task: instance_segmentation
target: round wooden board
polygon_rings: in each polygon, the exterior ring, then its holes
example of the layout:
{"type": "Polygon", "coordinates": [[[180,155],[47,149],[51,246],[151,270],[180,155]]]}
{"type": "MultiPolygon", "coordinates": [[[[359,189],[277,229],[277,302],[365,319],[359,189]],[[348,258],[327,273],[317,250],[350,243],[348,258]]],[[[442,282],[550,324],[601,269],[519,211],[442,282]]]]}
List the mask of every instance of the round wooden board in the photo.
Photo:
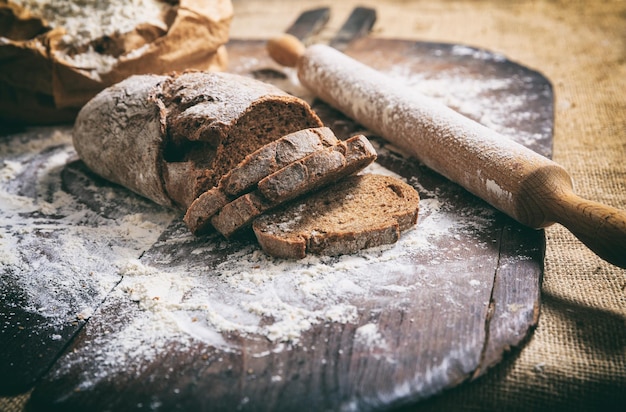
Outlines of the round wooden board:
{"type": "MultiPolygon", "coordinates": [[[[371,171],[397,174],[416,187],[422,197],[418,227],[404,234],[399,243],[350,256],[287,262],[266,258],[250,238],[227,243],[213,234],[198,239],[189,234],[178,216],[153,245],[122,265],[107,251],[119,281],[103,299],[92,301],[93,314],[35,388],[28,405],[29,410],[295,410],[384,410],[423,399],[481,374],[498,362],[510,347],[521,344],[537,322],[544,249],[544,233],[523,227],[460,188],[410,159],[321,102],[310,99],[317,113],[342,138],[360,131],[370,135],[379,152],[378,166],[371,171]]],[[[404,78],[409,86],[440,99],[457,110],[548,156],[551,151],[552,125],[552,89],[546,78],[501,56],[464,46],[366,38],[353,42],[345,52],[393,76],[404,78]]],[[[122,188],[100,182],[76,160],[55,172],[63,182],[63,191],[95,214],[116,214],[107,204],[121,205],[136,197],[122,188]]],[[[230,71],[258,77],[307,98],[289,70],[277,67],[265,55],[263,41],[233,40],[229,45],[230,71]]],[[[145,219],[167,212],[146,208],[145,219]]]]}

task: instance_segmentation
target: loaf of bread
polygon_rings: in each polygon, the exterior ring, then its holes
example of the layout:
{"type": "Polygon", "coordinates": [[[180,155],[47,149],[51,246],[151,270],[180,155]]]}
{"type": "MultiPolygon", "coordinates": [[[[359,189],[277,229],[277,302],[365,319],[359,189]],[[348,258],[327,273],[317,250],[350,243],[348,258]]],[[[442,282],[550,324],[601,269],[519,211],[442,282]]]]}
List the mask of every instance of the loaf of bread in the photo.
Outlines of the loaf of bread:
{"type": "Polygon", "coordinates": [[[102,91],[82,108],[76,119],[73,132],[73,142],[79,156],[89,168],[105,178],[122,185],[160,204],[185,210],[199,195],[216,186],[220,178],[231,170],[249,154],[266,144],[294,132],[323,126],[322,122],[305,101],[290,95],[271,85],[247,77],[226,73],[189,72],[178,75],[141,75],[133,76],[102,91]]]}
{"type": "Polygon", "coordinates": [[[307,253],[331,254],[348,253],[364,248],[396,241],[400,232],[416,223],[419,197],[414,189],[397,179],[386,177],[350,177],[376,160],[376,151],[365,136],[357,135],[341,141],[321,121],[304,100],[290,95],[271,85],[251,78],[228,73],[191,71],[172,75],[135,75],[100,92],[80,110],[74,125],[73,142],[78,155],[90,169],[108,180],[118,183],[162,205],[186,211],[184,220],[193,233],[200,234],[212,227],[228,238],[253,224],[255,233],[265,252],[278,257],[301,258],[307,253]],[[266,213],[284,206],[282,212],[266,213]]]}
{"type": "Polygon", "coordinates": [[[0,117],[3,122],[9,121],[25,123],[55,123],[73,120],[81,106],[101,90],[134,74],[160,74],[191,69],[217,71],[226,67],[226,51],[224,45],[227,41],[233,12],[230,0],[138,0],[130,2],[123,0],[0,0],[0,117]]]}
{"type": "Polygon", "coordinates": [[[329,255],[335,255],[352,253],[362,249],[397,242],[401,232],[416,224],[419,210],[419,195],[411,186],[393,177],[371,174],[365,174],[346,178],[335,184],[295,202],[265,214],[254,221],[252,226],[258,242],[265,252],[276,257],[298,259],[305,257],[307,253],[329,255]]]}

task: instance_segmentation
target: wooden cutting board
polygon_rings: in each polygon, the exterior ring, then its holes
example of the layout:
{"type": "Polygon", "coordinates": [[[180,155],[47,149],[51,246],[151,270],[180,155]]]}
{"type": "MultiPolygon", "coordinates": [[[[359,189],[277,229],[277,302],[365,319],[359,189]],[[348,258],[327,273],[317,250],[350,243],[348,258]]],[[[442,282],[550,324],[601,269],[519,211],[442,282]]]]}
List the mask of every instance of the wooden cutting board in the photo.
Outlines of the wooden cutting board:
{"type": "MultiPolygon", "coordinates": [[[[484,373],[530,333],[537,322],[544,249],[544,232],[527,229],[392,147],[321,102],[311,99],[313,107],[340,138],[364,131],[376,145],[380,158],[372,172],[397,174],[416,187],[422,198],[418,225],[394,245],[336,258],[311,257],[294,263],[266,258],[251,238],[227,242],[212,234],[198,239],[189,234],[176,213],[161,208],[91,174],[73,155],[66,129],[49,128],[7,133],[3,138],[3,202],[12,205],[2,211],[5,247],[1,310],[2,321],[0,369],[8,371],[0,382],[2,393],[17,392],[37,382],[28,405],[32,411],[79,410],[384,410],[423,399],[484,373]],[[16,210],[22,200],[26,210],[16,210]]],[[[345,52],[435,98],[549,157],[552,135],[552,89],[542,75],[488,51],[457,45],[365,38],[352,42],[345,52]]],[[[272,82],[292,93],[310,98],[293,80],[294,73],[273,64],[265,55],[263,41],[233,40],[229,45],[230,71],[272,82]]]]}

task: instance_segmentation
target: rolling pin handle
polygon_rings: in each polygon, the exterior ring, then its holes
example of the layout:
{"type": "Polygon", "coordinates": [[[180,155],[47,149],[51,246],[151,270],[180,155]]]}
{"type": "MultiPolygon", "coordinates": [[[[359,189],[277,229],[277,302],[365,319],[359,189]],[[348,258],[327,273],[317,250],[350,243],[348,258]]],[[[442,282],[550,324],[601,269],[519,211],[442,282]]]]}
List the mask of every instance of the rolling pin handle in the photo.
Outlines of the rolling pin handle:
{"type": "Polygon", "coordinates": [[[299,39],[292,35],[288,34],[285,34],[278,37],[268,40],[266,48],[271,58],[279,64],[289,67],[296,67],[299,59],[305,51],[305,47],[299,39]]]}
{"type": "Polygon", "coordinates": [[[610,206],[582,198],[572,192],[562,192],[560,197],[554,201],[553,208],[560,212],[555,215],[555,220],[567,228],[582,242],[600,257],[612,264],[622,268],[626,268],[626,212],[610,206]]]}

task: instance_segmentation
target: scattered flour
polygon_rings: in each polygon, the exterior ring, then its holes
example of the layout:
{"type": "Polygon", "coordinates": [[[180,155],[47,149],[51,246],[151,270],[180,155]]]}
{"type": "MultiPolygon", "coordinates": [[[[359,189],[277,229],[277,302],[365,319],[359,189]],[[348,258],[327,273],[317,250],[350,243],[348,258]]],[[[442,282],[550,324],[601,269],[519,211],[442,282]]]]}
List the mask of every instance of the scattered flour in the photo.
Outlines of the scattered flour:
{"type": "Polygon", "coordinates": [[[453,45],[452,50],[452,55],[467,56],[471,56],[478,60],[492,60],[501,62],[506,59],[503,55],[489,51],[485,50],[477,49],[463,45],[453,45]]]}
{"type": "MultiPolygon", "coordinates": [[[[309,256],[299,261],[275,259],[267,256],[255,245],[245,246],[223,262],[211,267],[211,253],[222,245],[194,249],[189,259],[179,262],[160,261],[156,264],[147,264],[137,259],[129,259],[119,272],[123,277],[114,294],[117,299],[136,302],[146,322],[163,324],[161,329],[139,327],[135,324],[124,326],[114,341],[144,339],[144,346],[153,341],[176,340],[183,342],[196,339],[224,350],[237,350],[236,344],[226,342],[224,335],[233,332],[251,337],[262,337],[276,344],[283,343],[297,344],[303,333],[320,323],[355,323],[359,321],[359,302],[367,301],[381,308],[403,303],[402,297],[427,284],[421,274],[435,259],[445,265],[458,259],[452,247],[442,247],[440,240],[465,238],[466,219],[477,219],[475,225],[489,227],[492,212],[488,210],[465,217],[443,211],[438,199],[426,199],[422,202],[420,218],[417,228],[406,231],[396,244],[383,246],[340,257],[309,256]],[[415,256],[423,256],[424,267],[415,264],[415,256]]],[[[362,344],[376,338],[382,348],[384,338],[366,335],[373,325],[360,330],[362,344]]],[[[194,241],[189,235],[170,241],[187,250],[185,243],[194,241]]],[[[117,342],[109,354],[116,356],[117,342]]],[[[102,350],[107,351],[107,342],[101,342],[102,350]]],[[[215,237],[212,242],[224,242],[215,237]]]]}
{"type": "MultiPolygon", "coordinates": [[[[156,267],[144,265],[141,261],[131,260],[120,270],[124,278],[118,287],[127,293],[129,299],[138,302],[141,308],[158,314],[177,313],[176,322],[182,322],[193,335],[209,337],[211,344],[217,335],[205,331],[227,332],[236,331],[240,333],[263,336],[274,342],[297,342],[301,334],[320,322],[357,322],[358,308],[354,301],[360,299],[379,299],[384,302],[419,285],[420,280],[406,275],[412,270],[410,258],[420,251],[432,252],[435,248],[428,240],[455,231],[458,221],[441,219],[442,215],[429,213],[429,203],[437,204],[426,200],[423,206],[424,217],[417,229],[407,231],[395,245],[388,245],[347,256],[335,257],[310,256],[298,261],[274,259],[267,256],[255,245],[247,246],[235,256],[213,268],[189,267],[187,263],[156,267]],[[194,318],[197,322],[189,323],[189,318],[194,318]],[[186,318],[181,312],[189,312],[186,318]]],[[[203,262],[203,251],[195,251],[194,261],[203,262]]]]}
{"type": "Polygon", "coordinates": [[[368,323],[356,329],[355,336],[355,343],[358,345],[364,346],[369,348],[374,347],[378,347],[382,348],[386,347],[386,343],[384,338],[378,330],[377,325],[372,323],[368,323]]]}
{"type": "MultiPolygon", "coordinates": [[[[47,329],[50,342],[58,341],[62,335],[56,332],[62,325],[100,315],[100,306],[107,297],[103,310],[118,302],[129,310],[115,313],[120,320],[105,333],[94,337],[91,344],[72,354],[77,363],[88,359],[102,366],[95,375],[85,376],[84,388],[116,372],[123,372],[129,361],[140,366],[173,344],[187,349],[197,342],[203,342],[226,351],[237,351],[237,345],[227,339],[229,333],[266,339],[273,344],[272,351],[280,350],[284,343],[297,344],[303,333],[322,323],[358,323],[360,318],[360,302],[370,301],[381,307],[403,303],[402,297],[424,285],[419,273],[425,269],[412,263],[414,256],[424,254],[424,266],[433,255],[443,262],[454,258],[454,251],[434,246],[430,240],[461,235],[466,219],[443,211],[438,199],[423,199],[418,229],[408,230],[397,243],[342,257],[310,257],[296,262],[269,258],[254,244],[233,251],[229,259],[218,264],[211,264],[212,253],[230,243],[219,239],[189,247],[196,239],[186,232],[162,241],[191,251],[186,259],[176,260],[171,256],[162,256],[147,263],[139,257],[155,243],[176,214],[114,186],[100,186],[86,177],[80,181],[78,193],[65,174],[71,169],[75,154],[71,146],[70,130],[61,128],[39,128],[13,137],[2,143],[0,178],[0,258],[5,269],[2,286],[21,296],[19,309],[40,317],[38,328],[47,329]],[[97,206],[89,205],[89,199],[82,191],[94,196],[97,206]]],[[[371,171],[394,174],[378,165],[372,166],[371,171]]]]}
{"type": "Polygon", "coordinates": [[[120,279],[119,262],[138,256],[154,242],[172,218],[172,214],[157,208],[133,195],[128,200],[128,214],[121,213],[118,219],[104,219],[64,190],[61,175],[64,169],[75,157],[68,128],[40,128],[5,140],[0,146],[0,177],[0,262],[3,267],[1,290],[7,296],[22,296],[21,308],[43,318],[42,325],[62,325],[77,319],[82,320],[89,318],[93,311],[120,279]],[[143,212],[130,212],[131,207],[143,212]]]}
{"type": "MultiPolygon", "coordinates": [[[[143,369],[164,350],[189,350],[200,342],[226,353],[238,353],[245,349],[247,356],[264,357],[282,351],[286,346],[299,345],[303,335],[317,325],[338,323],[359,325],[367,315],[363,305],[373,312],[410,305],[414,307],[431,303],[414,301],[416,291],[440,291],[450,281],[429,276],[429,266],[435,264],[449,268],[459,283],[467,285],[470,281],[460,271],[469,263],[458,255],[453,246],[477,234],[466,234],[467,219],[477,219],[478,232],[488,229],[492,221],[492,211],[487,209],[477,214],[475,208],[469,217],[445,211],[437,199],[426,199],[422,202],[420,219],[417,228],[406,231],[396,244],[373,248],[350,255],[336,257],[310,256],[298,261],[275,259],[265,255],[257,245],[243,246],[222,263],[211,265],[212,253],[226,242],[214,237],[205,248],[195,248],[188,258],[180,261],[161,256],[157,262],[148,263],[141,259],[127,259],[118,270],[123,279],[108,296],[99,316],[110,320],[119,307],[128,309],[118,314],[122,320],[114,325],[110,321],[95,323],[111,329],[105,334],[92,336],[91,341],[67,356],[57,373],[61,375],[76,367],[83,373],[84,390],[119,373],[126,374],[129,363],[143,369]],[[231,334],[252,341],[265,340],[270,343],[257,353],[251,345],[240,346],[240,338],[231,339],[231,334]],[[81,366],[85,364],[104,366],[95,370],[81,366]]],[[[390,363],[396,362],[395,353],[387,346],[388,337],[371,321],[357,327],[354,338],[356,346],[390,363]]],[[[183,250],[191,250],[187,243],[194,242],[192,234],[160,241],[177,245],[183,250]]],[[[454,297],[436,304],[458,307],[454,297]]]]}

